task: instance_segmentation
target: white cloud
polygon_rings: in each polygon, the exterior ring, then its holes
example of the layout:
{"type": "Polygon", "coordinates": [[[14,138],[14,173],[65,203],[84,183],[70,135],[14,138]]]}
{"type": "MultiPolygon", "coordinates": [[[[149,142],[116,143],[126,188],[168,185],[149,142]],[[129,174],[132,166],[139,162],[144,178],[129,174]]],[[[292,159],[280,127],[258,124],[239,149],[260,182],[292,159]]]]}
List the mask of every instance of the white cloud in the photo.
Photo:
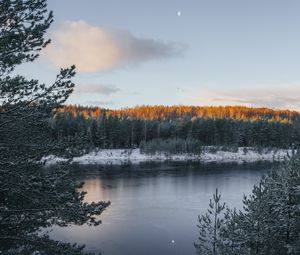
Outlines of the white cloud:
{"type": "Polygon", "coordinates": [[[75,94],[87,93],[104,95],[108,95],[113,94],[119,91],[119,88],[116,87],[112,85],[98,84],[79,84],[81,85],[76,85],[74,91],[75,94]]]}
{"type": "Polygon", "coordinates": [[[298,83],[285,84],[277,85],[272,85],[268,84],[263,86],[252,86],[241,89],[241,88],[227,90],[221,89],[216,90],[208,89],[203,89],[193,93],[193,95],[188,96],[192,101],[200,105],[244,105],[254,107],[265,107],[281,109],[285,109],[300,110],[300,82],[298,83]]]}
{"type": "Polygon", "coordinates": [[[84,21],[78,21],[74,22],[65,22],[60,25],[57,30],[53,32],[52,43],[45,49],[44,56],[50,60],[55,67],[64,67],[75,64],[78,72],[93,72],[112,69],[118,67],[138,64],[150,60],[167,58],[176,56],[181,54],[185,48],[183,44],[171,42],[165,42],[153,39],[136,37],[126,30],[115,29],[93,26],[84,21]]]}

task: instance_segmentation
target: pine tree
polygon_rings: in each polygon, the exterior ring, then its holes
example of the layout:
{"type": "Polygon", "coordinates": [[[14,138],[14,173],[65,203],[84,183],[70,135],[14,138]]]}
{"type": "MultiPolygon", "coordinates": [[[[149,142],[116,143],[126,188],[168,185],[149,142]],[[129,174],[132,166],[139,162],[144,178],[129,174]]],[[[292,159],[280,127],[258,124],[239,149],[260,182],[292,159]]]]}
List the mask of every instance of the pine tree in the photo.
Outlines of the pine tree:
{"type": "Polygon", "coordinates": [[[91,143],[93,147],[97,147],[99,143],[99,140],[97,132],[97,125],[96,120],[92,119],[91,122],[89,129],[89,136],[91,143]]]}
{"type": "Polygon", "coordinates": [[[221,250],[220,254],[233,255],[239,255],[244,254],[243,249],[243,237],[241,236],[241,232],[239,228],[239,221],[240,223],[239,215],[236,209],[230,210],[232,209],[227,208],[225,213],[224,216],[224,223],[221,229],[220,234],[222,242],[221,243],[221,250]]]}
{"type": "Polygon", "coordinates": [[[44,155],[60,152],[63,141],[53,140],[49,120],[54,110],[58,110],[72,92],[74,85],[71,80],[75,73],[75,67],[60,70],[53,84],[49,85],[41,84],[36,80],[29,80],[19,75],[14,74],[15,67],[20,64],[34,61],[38,56],[40,50],[50,42],[44,36],[53,19],[52,12],[48,13],[46,0],[1,0],[0,5],[0,157],[0,254],[83,254],[82,247],[65,244],[51,240],[46,236],[38,235],[38,230],[44,227],[49,227],[55,224],[62,226],[69,224],[83,224],[96,225],[101,222],[97,218],[109,203],[99,202],[90,204],[83,202],[85,193],[78,190],[81,186],[73,181],[65,167],[61,167],[53,171],[46,171],[39,162],[44,155]]]}
{"type": "Polygon", "coordinates": [[[224,224],[223,211],[225,208],[225,203],[221,204],[220,202],[221,196],[218,192],[217,188],[215,194],[213,195],[213,199],[210,199],[209,207],[206,214],[198,217],[198,223],[197,228],[198,226],[199,232],[198,243],[193,244],[196,248],[197,254],[214,255],[220,254],[222,245],[220,236],[220,232],[223,225],[224,224]]]}
{"type": "Polygon", "coordinates": [[[295,155],[285,160],[281,165],[279,170],[270,171],[266,176],[261,179],[259,185],[255,185],[251,195],[243,199],[244,209],[238,213],[234,210],[227,209],[224,217],[225,221],[221,229],[220,235],[221,241],[221,254],[227,255],[234,254],[259,254],[264,255],[291,254],[295,255],[300,253],[300,232],[299,228],[300,222],[300,194],[299,190],[300,184],[300,160],[299,155],[295,155]]]}
{"type": "Polygon", "coordinates": [[[294,155],[284,162],[282,166],[282,171],[281,171],[273,176],[272,187],[275,193],[276,197],[276,201],[275,201],[277,209],[279,215],[279,219],[276,224],[277,232],[280,236],[279,237],[284,246],[287,250],[287,254],[299,254],[300,248],[300,231],[299,227],[300,221],[300,160],[299,155],[294,155]]]}

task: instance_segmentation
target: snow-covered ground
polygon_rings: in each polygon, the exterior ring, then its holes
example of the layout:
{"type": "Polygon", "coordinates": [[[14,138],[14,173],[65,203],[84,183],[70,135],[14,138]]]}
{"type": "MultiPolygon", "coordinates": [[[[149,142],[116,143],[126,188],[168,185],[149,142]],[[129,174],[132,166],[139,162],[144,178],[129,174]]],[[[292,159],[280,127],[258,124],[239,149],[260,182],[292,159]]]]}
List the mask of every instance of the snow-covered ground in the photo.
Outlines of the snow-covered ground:
{"type": "MultiPolygon", "coordinates": [[[[219,150],[215,152],[209,152],[212,150],[206,149],[199,155],[189,154],[177,154],[169,155],[162,153],[153,155],[141,153],[139,149],[109,149],[97,150],[78,157],[74,157],[71,161],[71,163],[82,164],[90,164],[119,165],[127,163],[138,164],[136,163],[151,161],[190,161],[188,160],[207,162],[248,162],[263,161],[282,160],[288,153],[291,154],[292,150],[265,150],[260,153],[251,148],[238,148],[237,152],[225,151],[219,150]]],[[[66,159],[53,156],[54,155],[50,155],[41,159],[47,165],[55,164],[61,162],[67,161],[66,159]]]]}

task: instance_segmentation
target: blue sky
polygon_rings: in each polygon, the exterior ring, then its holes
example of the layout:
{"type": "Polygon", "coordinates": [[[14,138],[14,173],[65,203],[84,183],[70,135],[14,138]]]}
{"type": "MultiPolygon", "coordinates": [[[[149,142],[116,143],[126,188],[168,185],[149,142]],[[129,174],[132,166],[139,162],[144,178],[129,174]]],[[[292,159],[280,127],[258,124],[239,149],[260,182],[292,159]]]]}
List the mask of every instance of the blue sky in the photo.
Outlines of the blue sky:
{"type": "Polygon", "coordinates": [[[50,83],[54,78],[59,66],[67,66],[73,63],[77,66],[76,87],[75,92],[69,99],[69,103],[116,108],[145,104],[230,105],[264,106],[276,108],[286,108],[300,110],[300,18],[299,14],[300,2],[296,0],[281,1],[277,0],[170,0],[87,0],[49,0],[49,9],[54,11],[55,20],[49,32],[53,42],[42,54],[39,60],[33,64],[23,66],[18,70],[26,75],[50,83]]]}

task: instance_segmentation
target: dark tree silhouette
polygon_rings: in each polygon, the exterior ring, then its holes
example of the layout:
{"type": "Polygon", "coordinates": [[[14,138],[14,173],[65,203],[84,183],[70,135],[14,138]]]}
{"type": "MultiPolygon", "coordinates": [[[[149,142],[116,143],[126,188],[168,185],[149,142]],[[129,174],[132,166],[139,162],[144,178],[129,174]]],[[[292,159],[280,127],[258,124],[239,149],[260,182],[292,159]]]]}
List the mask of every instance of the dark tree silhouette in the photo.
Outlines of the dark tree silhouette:
{"type": "Polygon", "coordinates": [[[47,5],[45,0],[1,0],[0,5],[0,254],[82,254],[82,247],[50,240],[47,236],[37,234],[40,228],[49,227],[55,224],[62,226],[73,223],[95,225],[101,223],[97,217],[107,207],[108,203],[102,202],[88,204],[83,201],[85,193],[77,190],[81,185],[73,181],[65,167],[47,172],[39,162],[43,156],[60,149],[65,144],[54,143],[50,131],[49,119],[55,108],[59,109],[72,91],[74,85],[71,80],[75,73],[75,67],[60,70],[53,84],[49,85],[41,84],[36,80],[29,80],[19,75],[14,75],[15,67],[20,64],[33,61],[38,57],[39,51],[50,42],[44,36],[52,21],[52,13],[47,11],[47,5]]]}

